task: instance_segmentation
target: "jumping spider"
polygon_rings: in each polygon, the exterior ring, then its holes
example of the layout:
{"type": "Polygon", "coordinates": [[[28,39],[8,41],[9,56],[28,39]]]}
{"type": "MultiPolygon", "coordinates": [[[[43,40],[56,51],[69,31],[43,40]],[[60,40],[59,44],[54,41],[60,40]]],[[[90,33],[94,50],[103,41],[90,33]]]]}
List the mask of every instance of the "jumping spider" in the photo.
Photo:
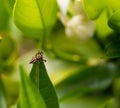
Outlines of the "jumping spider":
{"type": "Polygon", "coordinates": [[[38,61],[42,61],[46,62],[46,61],[43,57],[43,53],[44,52],[40,51],[33,57],[32,58],[29,63],[32,64],[33,64],[38,61]]]}

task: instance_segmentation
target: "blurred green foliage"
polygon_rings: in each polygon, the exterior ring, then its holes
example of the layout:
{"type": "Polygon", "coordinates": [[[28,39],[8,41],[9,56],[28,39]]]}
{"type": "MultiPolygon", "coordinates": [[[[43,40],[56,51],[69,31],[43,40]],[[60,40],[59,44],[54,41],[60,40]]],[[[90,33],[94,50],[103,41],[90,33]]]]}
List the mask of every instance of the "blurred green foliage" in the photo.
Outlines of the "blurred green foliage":
{"type": "Polygon", "coordinates": [[[0,32],[3,31],[4,31],[8,28],[9,14],[5,6],[5,4],[3,0],[0,0],[0,32]]]}
{"type": "Polygon", "coordinates": [[[1,69],[0,67],[0,72],[6,72],[11,70],[12,68],[12,64],[13,64],[15,63],[13,61],[16,55],[13,54],[16,52],[17,52],[14,40],[7,34],[3,34],[2,33],[3,37],[0,44],[0,53],[1,51],[0,56],[0,63],[1,69]],[[11,62],[12,59],[12,63],[11,62]]]}
{"type": "MultiPolygon", "coordinates": [[[[71,0],[67,7],[59,7],[56,0],[31,0],[27,1],[23,0],[0,0],[0,108],[39,108],[41,105],[41,108],[100,108],[120,108],[120,67],[119,69],[120,63],[120,37],[119,39],[120,31],[120,4],[119,0],[83,0],[82,2],[79,0],[71,0]],[[42,59],[36,59],[36,55],[34,58],[37,62],[33,63],[33,67],[29,63],[30,59],[40,50],[43,50],[47,62],[43,63],[42,59]],[[67,33],[67,26],[73,31],[69,31],[72,35],[69,36],[67,33]],[[71,25],[72,18],[76,17],[77,15],[77,19],[71,25]],[[82,36],[86,36],[84,40],[80,40],[82,36]],[[93,28],[93,32],[89,30],[88,27],[93,28]],[[18,65],[22,65],[20,69],[18,65]],[[76,34],[80,35],[77,38],[76,34]],[[94,34],[91,36],[88,34],[94,34]],[[67,10],[67,12],[62,12],[67,10]],[[29,77],[27,76],[29,73],[29,77]]],[[[66,2],[63,0],[64,4],[66,2]]]]}

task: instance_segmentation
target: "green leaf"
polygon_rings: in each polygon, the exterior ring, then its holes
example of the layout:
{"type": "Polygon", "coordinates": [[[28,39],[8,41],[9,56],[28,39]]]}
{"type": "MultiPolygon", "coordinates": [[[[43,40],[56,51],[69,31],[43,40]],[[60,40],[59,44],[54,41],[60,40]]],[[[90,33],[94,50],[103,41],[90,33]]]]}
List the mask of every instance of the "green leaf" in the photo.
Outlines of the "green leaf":
{"type": "Polygon", "coordinates": [[[2,39],[2,36],[0,36],[0,43],[2,39]]]}
{"type": "Polygon", "coordinates": [[[120,89],[120,77],[119,77],[115,79],[113,83],[113,87],[114,95],[114,107],[116,108],[120,108],[120,91],[119,93],[120,89]]]}
{"type": "Polygon", "coordinates": [[[7,106],[5,98],[5,93],[3,85],[1,78],[0,79],[0,108],[7,108],[7,106]]]}
{"type": "Polygon", "coordinates": [[[65,99],[60,102],[61,108],[99,108],[99,106],[100,106],[106,102],[109,98],[108,96],[97,96],[99,95],[95,96],[91,95],[92,96],[88,95],[90,96],[82,96],[70,97],[66,99],[65,99]]]}
{"type": "Polygon", "coordinates": [[[71,62],[85,63],[88,59],[89,58],[95,58],[102,57],[103,55],[103,53],[97,42],[95,40],[91,39],[85,42],[77,40],[72,38],[73,39],[68,38],[65,34],[64,31],[60,30],[58,32],[53,35],[49,37],[49,43],[46,44],[47,50],[49,50],[53,51],[53,52],[55,55],[57,57],[64,60],[71,62]]]}
{"type": "Polygon", "coordinates": [[[7,34],[3,34],[2,37],[2,39],[0,43],[0,72],[9,72],[12,68],[12,66],[14,62],[16,55],[15,55],[17,51],[16,49],[17,49],[15,45],[15,43],[13,39],[7,34]],[[12,63],[11,61],[12,59],[12,63]]]}
{"type": "MultiPolygon", "coordinates": [[[[107,45],[106,50],[106,54],[107,58],[115,58],[120,57],[120,40],[119,39],[117,40],[112,42],[107,45]]],[[[118,38],[118,37],[117,36],[117,38],[118,38]]]]}
{"type": "MultiPolygon", "coordinates": [[[[17,75],[16,76],[15,73],[10,74],[12,73],[9,74],[8,75],[7,73],[5,77],[2,77],[2,79],[5,91],[7,103],[8,106],[15,104],[16,100],[18,99],[19,91],[19,81],[18,80],[21,78],[16,77],[17,75]],[[13,79],[14,74],[15,75],[15,77],[13,79]],[[16,80],[17,78],[17,81],[16,80]]],[[[5,75],[5,74],[4,72],[3,75],[5,75]]]]}
{"type": "Polygon", "coordinates": [[[8,24],[9,15],[6,9],[4,2],[4,0],[0,0],[0,31],[4,31],[7,30],[8,24]]]}
{"type": "Polygon", "coordinates": [[[56,0],[31,0],[27,1],[23,0],[17,0],[14,7],[14,11],[13,14],[14,20],[16,24],[19,28],[20,29],[25,33],[36,36],[36,37],[40,37],[40,34],[43,32],[49,31],[54,24],[55,24],[57,16],[56,18],[56,16],[58,8],[57,5],[56,0]],[[48,7],[49,5],[49,9],[48,7]]]}
{"type": "Polygon", "coordinates": [[[6,4],[6,6],[9,12],[12,13],[14,5],[16,0],[4,0],[6,4]]]}
{"type": "Polygon", "coordinates": [[[119,8],[120,10],[120,1],[118,0],[107,0],[107,2],[106,2],[108,6],[109,7],[110,7],[112,12],[114,12],[118,10],[119,8]]]}
{"type": "Polygon", "coordinates": [[[111,99],[108,101],[101,107],[99,108],[115,108],[113,107],[114,105],[114,101],[115,100],[111,99]]]}
{"type": "Polygon", "coordinates": [[[104,38],[105,38],[113,32],[112,30],[108,25],[108,19],[107,12],[105,11],[103,11],[99,18],[95,21],[96,23],[96,32],[99,37],[103,39],[104,38]]]}
{"type": "Polygon", "coordinates": [[[19,107],[22,108],[47,108],[43,99],[39,91],[35,85],[34,85],[29,77],[26,76],[28,75],[26,75],[24,70],[23,67],[20,67],[21,75],[21,81],[20,92],[19,103],[19,107]]]}
{"type": "Polygon", "coordinates": [[[115,12],[109,19],[108,23],[111,28],[116,30],[116,31],[120,32],[120,10],[119,10],[115,12]]]}
{"type": "Polygon", "coordinates": [[[94,92],[97,91],[104,90],[110,85],[115,75],[116,70],[117,70],[115,65],[113,64],[109,64],[103,63],[103,64],[95,66],[90,67],[86,67],[82,70],[77,72],[75,72],[65,79],[63,80],[56,86],[59,93],[62,93],[63,96],[61,97],[73,95],[78,95],[79,93],[79,96],[81,91],[81,95],[82,94],[90,92],[94,92]]]}
{"type": "Polygon", "coordinates": [[[105,7],[105,2],[107,1],[103,0],[101,0],[99,3],[99,0],[83,0],[84,6],[85,11],[90,19],[96,19],[98,17],[105,7]]]}
{"type": "Polygon", "coordinates": [[[110,16],[116,11],[119,9],[120,3],[119,0],[101,0],[99,3],[99,0],[83,0],[84,6],[85,11],[86,13],[90,19],[94,19],[98,18],[101,13],[103,10],[107,10],[108,11],[108,15],[110,16]]]}
{"type": "Polygon", "coordinates": [[[35,63],[34,62],[30,75],[30,77],[35,84],[39,89],[39,91],[43,97],[46,104],[47,108],[59,108],[58,100],[56,95],[55,90],[49,78],[44,64],[43,61],[39,61],[35,63]]]}
{"type": "MultiPolygon", "coordinates": [[[[7,60],[14,51],[16,47],[15,48],[15,44],[12,38],[6,34],[5,33],[0,44],[0,61],[1,59],[5,61],[6,60],[7,60]],[[5,51],[5,49],[6,49],[6,50],[5,51]]],[[[1,63],[0,62],[0,64],[1,64],[1,63]]]]}

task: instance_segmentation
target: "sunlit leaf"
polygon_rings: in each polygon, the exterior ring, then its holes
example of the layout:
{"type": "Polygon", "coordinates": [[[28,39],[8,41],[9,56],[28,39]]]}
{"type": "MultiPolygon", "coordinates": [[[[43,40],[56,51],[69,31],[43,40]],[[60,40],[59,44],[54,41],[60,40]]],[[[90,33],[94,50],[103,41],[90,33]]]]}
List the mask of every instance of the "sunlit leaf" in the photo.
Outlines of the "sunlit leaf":
{"type": "Polygon", "coordinates": [[[46,104],[47,108],[59,108],[58,100],[56,95],[55,90],[49,78],[44,64],[43,61],[38,61],[40,62],[36,62],[35,65],[34,63],[30,74],[30,77],[35,84],[39,89],[39,91],[43,97],[44,100],[46,104]]]}
{"type": "Polygon", "coordinates": [[[112,9],[111,11],[114,13],[116,11],[120,9],[120,1],[118,0],[106,0],[107,2],[105,3],[109,6],[108,7],[112,9]]]}
{"type": "Polygon", "coordinates": [[[108,12],[104,11],[95,22],[96,22],[96,29],[97,35],[101,38],[105,38],[114,31],[112,31],[112,30],[108,25],[108,18],[107,13],[108,12]]]}
{"type": "Polygon", "coordinates": [[[56,14],[58,9],[57,5],[56,0],[43,0],[45,1],[39,0],[31,0],[27,1],[23,0],[17,0],[15,4],[14,10],[13,14],[14,20],[16,24],[23,32],[29,34],[34,36],[32,37],[40,37],[40,33],[41,35],[43,31],[44,33],[50,30],[53,25],[55,24],[56,20],[56,14]],[[48,7],[49,5],[49,9],[48,7]]]}
{"type": "Polygon", "coordinates": [[[28,75],[26,75],[24,70],[23,67],[20,67],[21,75],[21,81],[20,92],[19,103],[19,107],[22,108],[39,108],[39,107],[43,108],[47,108],[43,99],[39,91],[35,85],[34,85],[29,77],[26,76],[28,75]]]}
{"type": "Polygon", "coordinates": [[[110,16],[116,11],[119,9],[120,3],[119,0],[101,0],[99,3],[99,0],[83,0],[84,6],[85,11],[88,16],[90,19],[94,19],[98,18],[101,13],[103,10],[107,10],[108,12],[108,16],[110,16]]]}
{"type": "Polygon", "coordinates": [[[84,6],[84,8],[87,14],[90,19],[96,19],[100,14],[103,10],[105,6],[105,2],[107,2],[105,0],[101,0],[99,4],[99,0],[83,0],[84,6]]]}

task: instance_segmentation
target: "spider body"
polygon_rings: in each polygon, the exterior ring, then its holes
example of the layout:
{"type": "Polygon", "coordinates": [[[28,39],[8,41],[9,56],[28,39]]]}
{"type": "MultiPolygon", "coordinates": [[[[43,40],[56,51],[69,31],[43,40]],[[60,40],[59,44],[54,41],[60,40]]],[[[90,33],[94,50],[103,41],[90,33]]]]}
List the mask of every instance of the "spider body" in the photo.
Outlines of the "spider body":
{"type": "Polygon", "coordinates": [[[37,61],[36,57],[32,57],[32,58],[29,63],[32,64],[33,64],[37,61]]]}
{"type": "Polygon", "coordinates": [[[35,56],[36,57],[33,57],[29,63],[32,64],[33,64],[38,61],[42,61],[46,62],[46,61],[43,57],[43,52],[39,51],[35,56]]]}

